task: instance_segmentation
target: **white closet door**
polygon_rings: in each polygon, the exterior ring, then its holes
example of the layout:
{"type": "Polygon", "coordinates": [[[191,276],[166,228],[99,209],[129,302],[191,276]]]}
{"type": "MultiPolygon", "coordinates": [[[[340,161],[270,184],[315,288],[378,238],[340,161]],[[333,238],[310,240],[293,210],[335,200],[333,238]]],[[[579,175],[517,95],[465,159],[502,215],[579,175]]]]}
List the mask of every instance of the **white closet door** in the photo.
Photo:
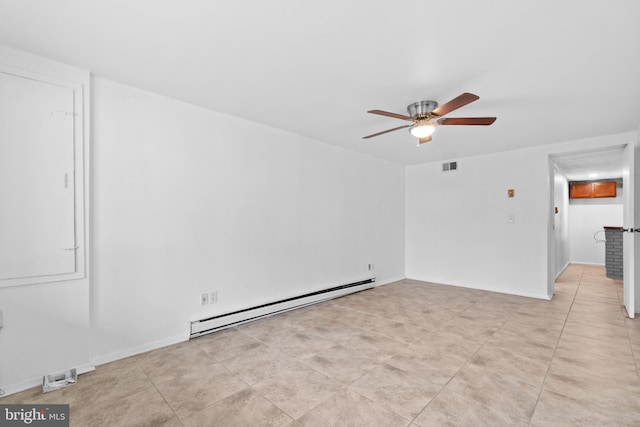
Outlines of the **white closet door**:
{"type": "MultiPolygon", "coordinates": [[[[636,219],[639,214],[635,209],[635,144],[630,142],[624,150],[623,169],[623,227],[627,229],[634,229],[640,226],[636,219]]],[[[623,302],[628,315],[631,319],[635,317],[635,260],[636,248],[640,242],[640,234],[625,232],[623,235],[623,302]]]]}
{"type": "Polygon", "coordinates": [[[74,223],[74,89],[32,79],[0,72],[0,280],[72,273],[76,271],[76,241],[74,223]]]}

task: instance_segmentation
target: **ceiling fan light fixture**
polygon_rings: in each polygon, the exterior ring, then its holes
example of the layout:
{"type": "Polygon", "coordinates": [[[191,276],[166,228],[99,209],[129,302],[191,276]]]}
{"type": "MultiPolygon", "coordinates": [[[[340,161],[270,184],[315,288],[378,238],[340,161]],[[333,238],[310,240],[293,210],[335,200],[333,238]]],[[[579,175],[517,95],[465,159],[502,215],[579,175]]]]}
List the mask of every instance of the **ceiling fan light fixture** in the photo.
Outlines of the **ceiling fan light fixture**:
{"type": "Polygon", "coordinates": [[[434,132],[436,128],[434,124],[426,123],[422,123],[418,122],[412,127],[411,127],[410,131],[413,136],[417,138],[425,138],[431,136],[434,132]]]}

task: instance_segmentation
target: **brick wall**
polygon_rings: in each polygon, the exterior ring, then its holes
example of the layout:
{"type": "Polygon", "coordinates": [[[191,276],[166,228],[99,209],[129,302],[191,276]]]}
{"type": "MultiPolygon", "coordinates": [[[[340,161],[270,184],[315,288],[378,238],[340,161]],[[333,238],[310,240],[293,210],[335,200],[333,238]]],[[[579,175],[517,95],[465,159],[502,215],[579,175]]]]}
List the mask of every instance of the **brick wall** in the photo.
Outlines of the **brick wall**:
{"type": "Polygon", "coordinates": [[[614,278],[623,278],[623,233],[618,229],[613,229],[605,228],[606,248],[605,259],[606,273],[607,277],[614,278]]]}

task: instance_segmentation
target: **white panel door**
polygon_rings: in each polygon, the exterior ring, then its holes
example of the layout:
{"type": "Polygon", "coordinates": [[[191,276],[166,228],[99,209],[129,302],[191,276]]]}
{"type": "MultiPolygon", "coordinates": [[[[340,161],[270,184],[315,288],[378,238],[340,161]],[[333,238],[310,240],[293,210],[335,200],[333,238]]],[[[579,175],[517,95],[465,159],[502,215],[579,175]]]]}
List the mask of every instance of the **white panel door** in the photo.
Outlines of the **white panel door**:
{"type": "MultiPolygon", "coordinates": [[[[635,211],[634,206],[634,181],[635,177],[634,164],[634,144],[628,144],[624,151],[623,178],[623,227],[626,229],[632,229],[635,227],[640,227],[640,224],[635,223],[634,218],[635,211]]],[[[636,236],[637,233],[625,232],[623,236],[623,283],[624,305],[630,318],[634,318],[635,308],[635,301],[634,288],[635,284],[634,263],[634,239],[640,239],[640,235],[636,236]]]]}
{"type": "Polygon", "coordinates": [[[0,280],[72,273],[76,271],[76,242],[74,226],[74,96],[73,89],[33,79],[0,72],[0,280]]]}

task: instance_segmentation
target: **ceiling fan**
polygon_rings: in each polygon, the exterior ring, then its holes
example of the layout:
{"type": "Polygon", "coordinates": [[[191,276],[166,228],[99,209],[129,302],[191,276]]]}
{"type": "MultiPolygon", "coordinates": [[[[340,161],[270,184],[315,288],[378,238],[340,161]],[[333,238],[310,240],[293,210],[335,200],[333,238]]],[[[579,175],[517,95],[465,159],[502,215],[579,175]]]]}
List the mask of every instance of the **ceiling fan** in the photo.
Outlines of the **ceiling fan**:
{"type": "Polygon", "coordinates": [[[418,138],[419,144],[423,144],[432,140],[432,135],[437,125],[481,125],[485,126],[490,125],[496,120],[496,117],[452,118],[444,118],[443,116],[466,105],[479,99],[477,95],[469,93],[464,93],[439,107],[437,102],[429,100],[416,102],[407,106],[409,116],[380,110],[370,110],[368,113],[390,117],[414,122],[411,124],[405,125],[390,129],[363,137],[363,139],[367,139],[404,128],[409,128],[412,135],[418,138]]]}

